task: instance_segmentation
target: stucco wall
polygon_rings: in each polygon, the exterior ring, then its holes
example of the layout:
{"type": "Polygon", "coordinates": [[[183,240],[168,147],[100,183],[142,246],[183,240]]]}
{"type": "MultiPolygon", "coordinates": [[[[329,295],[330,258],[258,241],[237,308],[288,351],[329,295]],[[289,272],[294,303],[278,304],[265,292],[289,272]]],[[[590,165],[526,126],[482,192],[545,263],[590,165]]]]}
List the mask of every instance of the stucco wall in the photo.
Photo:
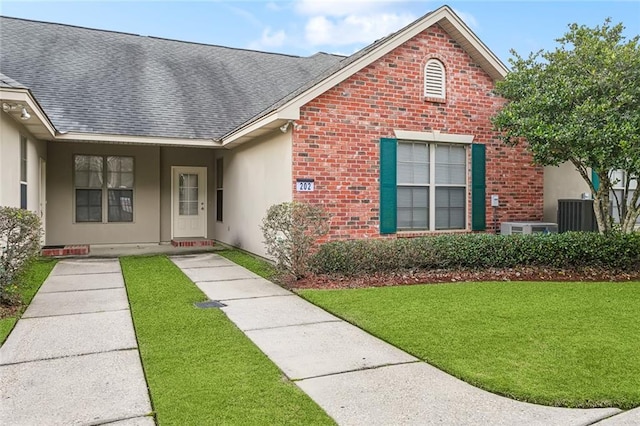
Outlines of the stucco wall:
{"type": "Polygon", "coordinates": [[[160,148],[128,145],[68,143],[52,142],[48,148],[47,183],[47,217],[47,245],[68,244],[104,244],[127,243],[154,243],[160,241],[160,148]],[[74,223],[73,180],[73,154],[133,156],[135,165],[134,200],[133,204],[134,214],[134,222],[122,223],[74,223]]]}
{"type": "Polygon", "coordinates": [[[224,160],[224,213],[223,222],[216,222],[215,231],[216,239],[223,242],[263,256],[265,255],[262,235],[259,227],[268,208],[274,204],[290,201],[292,197],[291,146],[291,135],[290,130],[285,134],[277,130],[268,135],[228,151],[218,151],[216,155],[224,160]]]}
{"type": "Polygon", "coordinates": [[[162,147],[160,150],[160,214],[160,241],[165,242],[171,241],[171,167],[176,166],[195,166],[207,168],[207,238],[214,238],[215,206],[215,191],[214,180],[215,176],[214,161],[215,152],[213,150],[201,148],[194,148],[162,147]]]}
{"type": "Polygon", "coordinates": [[[20,134],[27,136],[27,209],[40,214],[40,158],[47,160],[46,143],[35,139],[26,129],[5,113],[0,111],[0,206],[20,207],[20,134]]]}
{"type": "Polygon", "coordinates": [[[332,216],[331,238],[379,237],[379,138],[394,138],[394,129],[423,132],[437,130],[443,133],[475,135],[474,143],[486,144],[486,213],[488,230],[492,225],[491,194],[499,194],[501,206],[498,211],[498,221],[541,220],[543,215],[543,168],[532,166],[532,157],[521,148],[508,147],[498,140],[489,119],[505,101],[492,94],[494,82],[445,31],[434,25],[307,104],[301,110],[299,129],[294,131],[293,166],[292,186],[296,178],[314,178],[316,191],[295,193],[294,199],[323,204],[332,216]],[[429,58],[436,58],[444,63],[447,79],[447,97],[445,102],[435,102],[423,95],[423,68],[429,58]]]}
{"type": "Polygon", "coordinates": [[[557,201],[560,199],[581,199],[582,194],[586,192],[590,193],[589,187],[579,173],[571,163],[567,162],[558,166],[549,166],[544,168],[544,221],[549,222],[557,222],[557,201]]]}

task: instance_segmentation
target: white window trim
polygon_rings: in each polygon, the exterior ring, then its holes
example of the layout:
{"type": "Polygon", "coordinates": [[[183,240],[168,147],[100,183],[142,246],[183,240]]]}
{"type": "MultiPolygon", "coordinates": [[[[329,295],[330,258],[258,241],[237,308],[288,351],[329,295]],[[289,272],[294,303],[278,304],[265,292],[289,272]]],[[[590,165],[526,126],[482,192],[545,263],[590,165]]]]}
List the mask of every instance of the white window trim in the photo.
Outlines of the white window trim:
{"type": "MultiPolygon", "coordinates": [[[[396,188],[401,187],[425,187],[429,188],[429,206],[428,229],[398,228],[398,232],[404,233],[427,232],[445,232],[468,231],[469,227],[469,181],[470,177],[469,164],[469,149],[465,147],[465,184],[436,184],[436,147],[439,143],[445,145],[450,145],[455,143],[442,141],[426,141],[422,140],[398,139],[397,143],[407,143],[424,142],[428,145],[429,153],[429,184],[416,184],[396,182],[396,188]],[[464,228],[436,229],[436,187],[456,187],[465,189],[464,220],[464,228]]],[[[472,139],[474,137],[469,135],[472,139]]]]}
{"type": "Polygon", "coordinates": [[[430,132],[408,131],[404,130],[394,129],[395,138],[407,142],[415,141],[430,142],[436,142],[452,144],[472,144],[474,139],[474,135],[463,134],[443,133],[437,130],[434,130],[430,132]]]}
{"type": "Polygon", "coordinates": [[[20,207],[24,206],[25,209],[28,209],[29,205],[28,198],[28,158],[29,142],[27,137],[21,134],[20,135],[20,157],[19,161],[20,185],[20,191],[19,195],[20,199],[20,207]],[[25,198],[23,201],[22,193],[23,195],[22,187],[25,187],[25,198]],[[24,176],[24,180],[22,179],[24,176]]]}
{"type": "Polygon", "coordinates": [[[136,181],[135,177],[136,171],[136,158],[132,155],[89,154],[73,154],[72,177],[72,189],[73,193],[72,197],[73,203],[72,215],[73,215],[72,223],[81,225],[102,224],[131,224],[136,222],[136,216],[137,210],[134,206],[136,197],[136,181]],[[103,182],[100,188],[76,186],[75,156],[93,156],[102,158],[103,168],[102,172],[103,176],[103,182]],[[101,194],[102,206],[101,221],[76,221],[76,189],[84,190],[101,189],[101,194]],[[107,184],[108,169],[107,162],[107,157],[127,157],[133,159],[133,164],[134,182],[132,188],[109,188],[107,184]],[[117,190],[119,189],[132,191],[132,221],[108,221],[109,209],[109,190],[117,190]]]}

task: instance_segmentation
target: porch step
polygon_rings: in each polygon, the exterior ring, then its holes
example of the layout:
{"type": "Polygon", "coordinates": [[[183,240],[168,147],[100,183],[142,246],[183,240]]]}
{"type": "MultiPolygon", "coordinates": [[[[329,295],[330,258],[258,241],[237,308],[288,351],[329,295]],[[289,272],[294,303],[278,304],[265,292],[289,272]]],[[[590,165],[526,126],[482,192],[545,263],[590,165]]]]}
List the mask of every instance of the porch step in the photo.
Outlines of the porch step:
{"type": "Polygon", "coordinates": [[[172,246],[177,247],[210,247],[215,245],[214,240],[201,238],[179,238],[177,239],[172,239],[171,242],[172,246]]]}
{"type": "Polygon", "coordinates": [[[90,251],[89,245],[66,245],[62,246],[46,246],[42,247],[41,251],[41,255],[44,257],[74,256],[88,255],[90,251]]]}

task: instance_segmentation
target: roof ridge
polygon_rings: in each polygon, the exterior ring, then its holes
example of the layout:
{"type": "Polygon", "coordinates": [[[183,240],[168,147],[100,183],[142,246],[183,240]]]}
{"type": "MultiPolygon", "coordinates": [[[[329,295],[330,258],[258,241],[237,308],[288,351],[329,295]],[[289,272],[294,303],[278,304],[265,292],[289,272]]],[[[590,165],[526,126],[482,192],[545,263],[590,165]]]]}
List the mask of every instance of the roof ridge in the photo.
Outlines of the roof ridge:
{"type": "MultiPolygon", "coordinates": [[[[117,34],[135,37],[180,43],[192,45],[197,45],[239,51],[267,54],[293,58],[304,59],[311,58],[317,55],[326,52],[317,52],[308,56],[303,56],[276,52],[272,52],[246,48],[226,46],[217,44],[175,39],[164,37],[149,35],[144,35],[120,31],[88,27],[70,24],[45,21],[0,15],[0,18],[36,23],[40,24],[58,26],[105,33],[117,34]]],[[[344,56],[342,55],[326,54],[333,56],[344,56]]]]}
{"type": "Polygon", "coordinates": [[[94,28],[77,25],[63,23],[59,23],[47,21],[43,21],[34,19],[20,18],[8,16],[0,15],[0,18],[22,21],[51,25],[66,27],[74,28],[92,31],[96,31],[108,33],[122,34],[125,35],[141,37],[146,37],[139,34],[125,32],[123,31],[108,30],[104,29],[94,28]]]}

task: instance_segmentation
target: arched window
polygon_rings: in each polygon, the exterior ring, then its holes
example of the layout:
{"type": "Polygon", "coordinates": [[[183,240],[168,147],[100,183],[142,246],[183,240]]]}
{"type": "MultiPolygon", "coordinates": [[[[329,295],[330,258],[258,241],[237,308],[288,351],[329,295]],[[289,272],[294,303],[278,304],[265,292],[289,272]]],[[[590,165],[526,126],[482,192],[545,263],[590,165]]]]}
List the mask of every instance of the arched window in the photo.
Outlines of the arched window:
{"type": "Polygon", "coordinates": [[[446,79],[444,66],[438,59],[431,59],[425,64],[424,85],[424,95],[425,97],[446,99],[446,79]]]}

